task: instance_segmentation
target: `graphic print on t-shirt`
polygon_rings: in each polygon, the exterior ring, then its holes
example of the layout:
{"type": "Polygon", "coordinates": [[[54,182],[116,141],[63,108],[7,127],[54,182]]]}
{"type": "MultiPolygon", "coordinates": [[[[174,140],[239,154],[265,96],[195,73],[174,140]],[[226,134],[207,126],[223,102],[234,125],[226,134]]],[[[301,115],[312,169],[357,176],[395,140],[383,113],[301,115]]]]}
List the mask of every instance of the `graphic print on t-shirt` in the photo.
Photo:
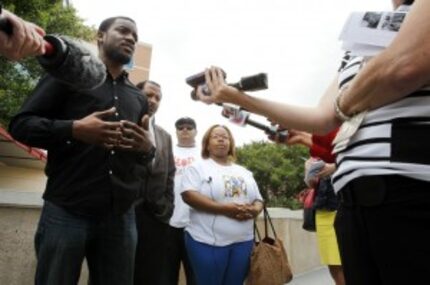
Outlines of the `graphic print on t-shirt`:
{"type": "Polygon", "coordinates": [[[175,175],[182,175],[183,172],[186,167],[191,164],[195,161],[195,158],[191,156],[189,157],[175,157],[175,161],[176,171],[175,175]]]}
{"type": "Polygon", "coordinates": [[[233,198],[246,197],[248,193],[247,192],[246,184],[244,178],[239,176],[239,177],[227,175],[223,175],[224,189],[224,197],[233,198]]]}

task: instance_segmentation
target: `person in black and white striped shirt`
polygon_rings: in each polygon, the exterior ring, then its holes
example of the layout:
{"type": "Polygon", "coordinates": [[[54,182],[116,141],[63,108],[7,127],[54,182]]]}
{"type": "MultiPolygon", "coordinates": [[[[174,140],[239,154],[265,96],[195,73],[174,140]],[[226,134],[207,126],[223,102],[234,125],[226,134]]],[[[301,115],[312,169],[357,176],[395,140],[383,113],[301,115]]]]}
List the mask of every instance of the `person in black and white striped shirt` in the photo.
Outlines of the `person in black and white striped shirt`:
{"type": "Polygon", "coordinates": [[[339,137],[337,163],[338,168],[333,179],[334,185],[342,200],[336,220],[337,232],[347,284],[430,284],[430,179],[430,126],[430,88],[426,87],[430,82],[430,22],[428,18],[430,11],[430,0],[393,0],[394,7],[403,9],[414,2],[393,42],[383,51],[371,59],[349,58],[336,79],[327,90],[316,107],[300,107],[253,97],[225,84],[221,69],[215,68],[206,70],[206,82],[211,95],[205,96],[197,89],[198,98],[205,103],[224,102],[240,105],[251,112],[265,116],[285,127],[323,134],[343,123],[339,137]]]}

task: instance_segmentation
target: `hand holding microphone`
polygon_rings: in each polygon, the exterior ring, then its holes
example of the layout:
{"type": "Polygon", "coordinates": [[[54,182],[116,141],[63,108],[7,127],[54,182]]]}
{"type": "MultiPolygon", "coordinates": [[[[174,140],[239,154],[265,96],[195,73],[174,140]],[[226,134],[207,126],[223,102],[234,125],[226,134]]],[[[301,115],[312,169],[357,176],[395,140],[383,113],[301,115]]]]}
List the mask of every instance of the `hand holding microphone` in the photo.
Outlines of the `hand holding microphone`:
{"type": "Polygon", "coordinates": [[[84,43],[67,37],[62,37],[50,35],[43,37],[45,33],[42,29],[31,23],[26,22],[8,11],[4,10],[0,15],[0,53],[4,52],[7,57],[16,60],[28,56],[37,55],[37,59],[42,67],[55,78],[79,90],[93,89],[101,85],[105,81],[106,75],[106,68],[103,62],[86,47],[84,43]],[[5,41],[5,46],[2,45],[5,41]]]}
{"type": "Polygon", "coordinates": [[[186,80],[187,84],[195,89],[191,92],[191,98],[194,100],[199,100],[208,104],[226,102],[234,103],[234,101],[229,101],[229,99],[234,99],[232,93],[236,93],[242,91],[256,91],[266,89],[268,88],[268,83],[267,74],[261,73],[241,78],[238,82],[227,84],[225,81],[226,75],[225,71],[217,67],[212,67],[212,68],[188,77],[186,80]]]}
{"type": "Polygon", "coordinates": [[[3,11],[0,4],[0,28],[0,39],[0,54],[3,55],[10,60],[19,60],[28,56],[33,56],[45,54],[45,47],[43,43],[43,37],[45,33],[43,29],[32,23],[26,21],[6,10],[3,11]]]}
{"type": "Polygon", "coordinates": [[[211,68],[210,70],[208,69],[201,73],[191,76],[186,79],[187,84],[188,84],[194,88],[191,94],[191,98],[208,104],[216,103],[217,104],[221,104],[222,102],[226,102],[227,98],[233,98],[230,93],[240,92],[239,90],[233,87],[228,85],[225,81],[226,74],[222,69],[218,68],[211,68]]]}

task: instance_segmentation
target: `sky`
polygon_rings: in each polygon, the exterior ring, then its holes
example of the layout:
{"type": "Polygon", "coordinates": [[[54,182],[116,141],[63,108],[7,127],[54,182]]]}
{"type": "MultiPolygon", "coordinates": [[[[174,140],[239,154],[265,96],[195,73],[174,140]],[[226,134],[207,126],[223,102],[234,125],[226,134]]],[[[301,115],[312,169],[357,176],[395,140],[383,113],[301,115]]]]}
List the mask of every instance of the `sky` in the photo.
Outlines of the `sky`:
{"type": "MultiPolygon", "coordinates": [[[[190,99],[191,88],[185,83],[185,78],[199,72],[212,65],[221,67],[227,72],[227,82],[233,83],[238,81],[241,77],[263,72],[268,74],[269,89],[251,93],[253,95],[275,101],[308,106],[316,105],[320,97],[336,75],[336,71],[343,53],[338,37],[344,23],[351,11],[370,11],[391,10],[391,0],[215,0],[162,0],[142,1],[124,0],[120,1],[84,0],[71,0],[70,2],[77,10],[80,17],[89,25],[97,27],[104,18],[121,15],[130,17],[136,21],[140,41],[151,44],[153,48],[149,78],[161,84],[163,95],[160,107],[156,115],[156,123],[166,129],[176,142],[174,123],[179,117],[186,116],[192,117],[197,121],[198,143],[206,130],[213,124],[225,124],[232,130],[237,145],[268,139],[263,132],[250,126],[239,126],[231,124],[228,120],[221,116],[221,107],[195,102],[190,99]]],[[[251,114],[252,119],[269,124],[265,118],[251,114]]]]}

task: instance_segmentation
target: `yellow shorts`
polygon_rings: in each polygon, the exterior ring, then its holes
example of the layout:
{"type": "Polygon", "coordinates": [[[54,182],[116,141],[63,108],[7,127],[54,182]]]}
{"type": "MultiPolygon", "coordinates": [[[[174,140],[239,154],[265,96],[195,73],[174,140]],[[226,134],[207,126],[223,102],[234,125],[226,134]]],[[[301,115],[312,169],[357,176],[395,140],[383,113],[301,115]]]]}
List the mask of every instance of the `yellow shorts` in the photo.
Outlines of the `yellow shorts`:
{"type": "Polygon", "coordinates": [[[316,210],[316,230],[317,240],[319,248],[321,263],[325,265],[341,265],[341,263],[337,240],[334,228],[334,220],[336,215],[336,211],[332,211],[316,210]]]}

